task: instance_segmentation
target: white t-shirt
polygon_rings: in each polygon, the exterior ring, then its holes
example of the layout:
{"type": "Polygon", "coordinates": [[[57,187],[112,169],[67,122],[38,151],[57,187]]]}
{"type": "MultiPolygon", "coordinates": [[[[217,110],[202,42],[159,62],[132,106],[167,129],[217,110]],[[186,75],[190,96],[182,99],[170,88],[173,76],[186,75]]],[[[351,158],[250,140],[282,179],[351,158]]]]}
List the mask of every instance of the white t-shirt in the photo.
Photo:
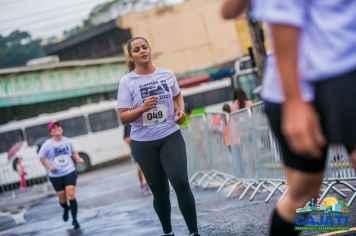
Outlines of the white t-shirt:
{"type": "MultiPolygon", "coordinates": [[[[280,104],[284,102],[285,100],[279,73],[275,59],[274,54],[269,54],[266,58],[265,65],[261,95],[262,98],[266,101],[280,104]]],[[[264,20],[267,14],[266,9],[269,1],[263,0],[252,0],[252,17],[258,20],[264,20]]],[[[314,98],[314,91],[313,87],[309,82],[302,80],[299,81],[301,95],[304,101],[312,101],[314,98]]],[[[267,31],[269,39],[272,39],[269,31],[267,31]]]]}
{"type": "Polygon", "coordinates": [[[263,20],[271,24],[281,24],[293,26],[300,29],[299,62],[299,74],[303,80],[313,82],[322,80],[356,70],[356,0],[266,0],[260,1],[253,0],[253,4],[262,5],[258,12],[262,17],[263,20]]]}
{"type": "MultiPolygon", "coordinates": [[[[280,79],[275,60],[274,55],[267,55],[265,63],[265,68],[263,78],[261,97],[266,101],[279,104],[284,102],[285,100],[280,79]]],[[[312,101],[314,98],[314,91],[313,86],[308,82],[300,79],[300,90],[303,101],[312,101]]]]}
{"type": "Polygon", "coordinates": [[[173,133],[179,129],[179,127],[174,120],[175,112],[174,108],[173,97],[178,95],[180,91],[179,85],[173,72],[169,70],[161,68],[156,68],[152,74],[144,75],[139,75],[132,71],[125,75],[120,81],[117,98],[117,108],[125,108],[134,109],[142,105],[145,99],[151,96],[156,96],[159,98],[157,107],[146,112],[135,121],[131,123],[131,139],[137,141],[149,141],[163,138],[173,133]]]}
{"type": "Polygon", "coordinates": [[[75,166],[73,161],[71,157],[74,150],[73,145],[68,137],[64,137],[59,141],[57,141],[52,139],[48,139],[42,146],[39,152],[40,159],[41,158],[47,159],[49,164],[58,170],[54,173],[47,170],[48,176],[51,177],[61,177],[66,175],[74,171],[75,171],[75,166]]]}

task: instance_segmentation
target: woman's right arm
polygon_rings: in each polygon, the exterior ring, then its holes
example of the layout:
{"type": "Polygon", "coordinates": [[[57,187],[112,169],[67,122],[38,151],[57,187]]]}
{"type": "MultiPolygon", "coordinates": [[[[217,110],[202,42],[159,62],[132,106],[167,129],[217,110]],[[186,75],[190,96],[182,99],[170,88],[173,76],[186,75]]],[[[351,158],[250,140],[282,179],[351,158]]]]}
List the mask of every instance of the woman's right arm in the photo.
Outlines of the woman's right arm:
{"type": "Polygon", "coordinates": [[[142,115],[144,111],[143,112],[142,106],[139,107],[134,109],[130,109],[126,108],[118,109],[120,119],[123,124],[131,123],[132,122],[136,120],[142,115]]]}
{"type": "Polygon", "coordinates": [[[133,122],[139,118],[144,112],[148,111],[153,108],[156,107],[158,98],[155,96],[150,96],[152,97],[148,97],[142,105],[138,107],[133,109],[125,108],[120,108],[118,109],[120,120],[125,124],[133,122]]]}
{"type": "Polygon", "coordinates": [[[47,159],[45,158],[40,158],[40,162],[41,162],[43,166],[51,172],[53,173],[56,172],[56,168],[49,164],[47,159]]]}

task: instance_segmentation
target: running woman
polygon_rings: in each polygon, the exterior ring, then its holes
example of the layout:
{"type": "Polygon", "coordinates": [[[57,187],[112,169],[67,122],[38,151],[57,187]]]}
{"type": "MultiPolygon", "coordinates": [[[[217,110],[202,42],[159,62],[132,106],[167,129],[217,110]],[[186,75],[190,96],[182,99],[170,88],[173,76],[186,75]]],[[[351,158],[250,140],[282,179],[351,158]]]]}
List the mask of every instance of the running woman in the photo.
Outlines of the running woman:
{"type": "MultiPolygon", "coordinates": [[[[344,144],[354,160],[356,147],[356,112],[354,108],[356,104],[354,93],[356,86],[356,34],[355,20],[356,1],[336,1],[294,0],[284,1],[278,0],[260,1],[252,0],[264,5],[259,11],[263,19],[270,23],[272,27],[272,34],[279,72],[281,78],[276,85],[282,88],[283,100],[277,99],[266,104],[266,111],[272,127],[281,147],[289,186],[289,191],[283,200],[278,203],[273,215],[270,235],[279,235],[280,231],[287,235],[297,235],[299,232],[294,231],[295,209],[318,195],[325,168],[327,144],[344,144]],[[332,21],[324,20],[331,17],[332,21]],[[311,87],[311,92],[306,92],[311,87]]],[[[273,98],[273,93],[270,89],[264,95],[273,98]]]]}
{"type": "Polygon", "coordinates": [[[75,194],[77,175],[72,157],[78,164],[84,164],[83,160],[75,150],[72,143],[69,138],[63,136],[63,130],[61,124],[57,122],[51,121],[48,125],[48,129],[52,137],[45,142],[41,147],[39,154],[40,159],[45,168],[58,197],[60,205],[63,209],[63,220],[68,222],[69,216],[69,211],[71,211],[72,219],[72,224],[75,229],[79,229],[80,226],[77,220],[77,215],[78,207],[75,194]]]}
{"type": "Polygon", "coordinates": [[[135,37],[128,41],[127,48],[129,56],[129,73],[124,76],[120,81],[118,92],[118,108],[120,117],[123,123],[131,123],[131,134],[133,154],[142,169],[154,197],[153,205],[163,228],[164,235],[174,235],[171,224],[171,211],[169,182],[171,183],[177,195],[178,205],[188,227],[190,235],[198,236],[198,232],[196,210],[194,197],[190,188],[187,172],[187,161],[185,144],[177,123],[182,123],[184,120],[184,102],[175,76],[172,71],[154,66],[151,60],[151,49],[147,40],[141,37],[135,37]]]}

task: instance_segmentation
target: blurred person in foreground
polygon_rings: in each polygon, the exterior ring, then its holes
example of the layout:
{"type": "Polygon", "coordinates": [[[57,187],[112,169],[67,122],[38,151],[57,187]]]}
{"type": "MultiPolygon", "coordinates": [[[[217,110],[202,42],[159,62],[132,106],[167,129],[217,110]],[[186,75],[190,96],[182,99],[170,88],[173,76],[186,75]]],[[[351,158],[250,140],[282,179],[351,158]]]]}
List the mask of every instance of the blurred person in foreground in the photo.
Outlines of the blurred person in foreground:
{"type": "Polygon", "coordinates": [[[176,77],[172,71],[154,66],[151,59],[151,48],[147,40],[141,37],[134,37],[128,41],[127,47],[127,51],[129,55],[129,72],[120,81],[117,98],[118,102],[118,109],[120,118],[123,123],[131,123],[131,141],[133,154],[145,175],[146,179],[154,198],[153,205],[160,221],[165,235],[174,235],[171,224],[171,209],[169,181],[177,194],[178,205],[188,227],[190,236],[198,236],[197,218],[196,211],[195,200],[189,185],[187,169],[187,159],[185,143],[178,125],[183,122],[185,118],[184,111],[184,101],[176,77]]]}
{"type": "Polygon", "coordinates": [[[356,152],[356,98],[354,94],[356,90],[356,1],[344,1],[340,0],[332,1],[296,0],[240,1],[226,0],[222,8],[222,15],[226,18],[232,18],[242,13],[252,3],[252,8],[256,15],[270,24],[277,67],[272,56],[269,61],[271,66],[266,67],[264,86],[262,96],[266,101],[266,112],[283,154],[284,169],[288,180],[289,190],[283,200],[278,203],[273,213],[270,235],[295,235],[299,234],[294,229],[296,210],[309,200],[317,198],[325,169],[327,144],[342,144],[346,147],[354,163],[356,152]]]}
{"type": "Polygon", "coordinates": [[[78,206],[75,193],[76,189],[76,185],[77,175],[74,164],[73,159],[79,164],[84,164],[83,160],[75,150],[70,139],[64,136],[63,135],[63,130],[61,124],[58,122],[51,121],[48,125],[48,129],[51,135],[51,138],[44,142],[39,151],[40,160],[44,167],[45,167],[50,180],[57,194],[60,204],[63,209],[63,220],[68,222],[69,216],[69,211],[71,211],[72,219],[72,224],[75,229],[79,229],[80,226],[77,220],[77,216],[78,206]]]}
{"type": "Polygon", "coordinates": [[[124,127],[124,140],[129,146],[130,147],[132,160],[134,161],[136,170],[140,184],[140,190],[142,195],[145,195],[150,193],[150,191],[143,173],[132,152],[131,147],[131,140],[130,135],[131,125],[129,124],[125,124],[124,127]]]}

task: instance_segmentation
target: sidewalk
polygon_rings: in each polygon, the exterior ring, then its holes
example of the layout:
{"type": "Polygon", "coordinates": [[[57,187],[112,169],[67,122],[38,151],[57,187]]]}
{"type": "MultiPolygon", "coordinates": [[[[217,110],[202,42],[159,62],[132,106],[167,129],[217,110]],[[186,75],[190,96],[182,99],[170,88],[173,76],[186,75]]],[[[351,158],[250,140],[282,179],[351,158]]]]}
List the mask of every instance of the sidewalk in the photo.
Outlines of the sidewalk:
{"type": "Polygon", "coordinates": [[[25,222],[24,218],[27,211],[32,205],[39,202],[44,199],[54,195],[54,193],[52,189],[48,183],[42,184],[29,187],[25,190],[20,190],[18,189],[14,191],[2,193],[0,195],[0,231],[8,229],[25,222]]]}
{"type": "Polygon", "coordinates": [[[32,186],[25,189],[26,190],[21,190],[17,189],[17,190],[0,194],[0,212],[3,213],[8,212],[15,213],[21,210],[30,206],[35,202],[54,194],[52,188],[49,183],[44,183],[44,184],[32,186]]]}

